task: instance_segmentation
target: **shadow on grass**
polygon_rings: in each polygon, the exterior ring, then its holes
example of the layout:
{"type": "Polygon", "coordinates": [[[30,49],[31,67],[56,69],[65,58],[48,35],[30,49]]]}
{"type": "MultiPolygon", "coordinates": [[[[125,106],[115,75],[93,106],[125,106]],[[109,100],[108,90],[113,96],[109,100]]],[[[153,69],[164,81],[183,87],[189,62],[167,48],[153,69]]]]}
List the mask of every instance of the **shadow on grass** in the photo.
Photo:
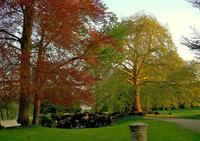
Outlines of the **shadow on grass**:
{"type": "Polygon", "coordinates": [[[191,119],[195,119],[200,120],[200,113],[199,115],[187,116],[180,117],[182,118],[191,119]]]}

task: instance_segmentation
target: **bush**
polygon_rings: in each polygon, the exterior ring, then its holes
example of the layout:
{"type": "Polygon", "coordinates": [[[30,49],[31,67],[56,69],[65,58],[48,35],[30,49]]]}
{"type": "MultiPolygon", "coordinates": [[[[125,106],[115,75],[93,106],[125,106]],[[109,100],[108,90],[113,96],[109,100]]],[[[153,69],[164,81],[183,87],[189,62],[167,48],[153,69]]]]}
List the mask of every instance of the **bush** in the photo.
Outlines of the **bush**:
{"type": "Polygon", "coordinates": [[[55,123],[51,117],[52,116],[47,115],[44,115],[40,116],[40,121],[42,126],[47,127],[55,127],[55,123]]]}
{"type": "Polygon", "coordinates": [[[117,122],[117,121],[120,117],[121,114],[117,113],[111,113],[113,114],[105,113],[95,113],[97,114],[91,113],[86,112],[84,113],[54,113],[50,115],[51,114],[43,115],[41,117],[41,122],[42,126],[49,127],[68,128],[93,128],[97,127],[108,126],[113,124],[117,122]]]}
{"type": "Polygon", "coordinates": [[[160,113],[157,111],[154,112],[155,115],[159,115],[160,113]]]}

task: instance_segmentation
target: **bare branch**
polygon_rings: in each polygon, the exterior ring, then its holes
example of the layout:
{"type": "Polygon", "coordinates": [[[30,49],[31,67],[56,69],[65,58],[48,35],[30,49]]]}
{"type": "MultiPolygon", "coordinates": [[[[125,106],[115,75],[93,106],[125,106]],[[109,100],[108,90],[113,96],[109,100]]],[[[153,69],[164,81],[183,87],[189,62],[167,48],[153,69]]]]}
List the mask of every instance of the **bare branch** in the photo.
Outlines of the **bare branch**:
{"type": "Polygon", "coordinates": [[[0,29],[0,32],[4,33],[12,37],[17,41],[20,42],[21,39],[18,37],[14,35],[3,29],[0,29]]]}

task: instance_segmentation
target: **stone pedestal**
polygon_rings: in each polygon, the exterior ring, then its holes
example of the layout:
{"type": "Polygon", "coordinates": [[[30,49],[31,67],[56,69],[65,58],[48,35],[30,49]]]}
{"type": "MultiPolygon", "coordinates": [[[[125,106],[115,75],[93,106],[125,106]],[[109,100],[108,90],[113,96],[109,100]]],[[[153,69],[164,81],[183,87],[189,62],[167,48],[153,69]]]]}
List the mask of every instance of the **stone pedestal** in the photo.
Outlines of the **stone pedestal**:
{"type": "Polygon", "coordinates": [[[129,125],[129,126],[131,133],[131,141],[147,141],[147,124],[143,123],[134,123],[136,124],[129,125]]]}

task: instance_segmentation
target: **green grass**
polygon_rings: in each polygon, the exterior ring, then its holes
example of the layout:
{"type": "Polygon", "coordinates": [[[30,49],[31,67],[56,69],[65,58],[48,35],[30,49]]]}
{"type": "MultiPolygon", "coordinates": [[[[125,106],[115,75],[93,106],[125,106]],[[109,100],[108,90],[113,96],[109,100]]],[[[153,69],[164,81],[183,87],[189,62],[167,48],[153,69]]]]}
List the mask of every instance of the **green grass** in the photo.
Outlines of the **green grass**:
{"type": "Polygon", "coordinates": [[[172,123],[165,122],[161,121],[148,120],[144,120],[140,118],[134,118],[136,119],[131,119],[124,121],[122,121],[116,125],[108,127],[101,128],[85,129],[67,129],[45,128],[39,127],[29,128],[9,129],[0,131],[0,140],[5,141],[130,141],[130,132],[128,126],[128,125],[137,121],[144,122],[148,124],[148,141],[200,141],[200,133],[195,133],[189,130],[180,127],[172,123]]]}
{"type": "Polygon", "coordinates": [[[157,116],[164,117],[175,117],[180,118],[195,119],[200,119],[200,108],[193,108],[191,109],[185,109],[173,110],[159,111],[160,115],[157,116]]]}

